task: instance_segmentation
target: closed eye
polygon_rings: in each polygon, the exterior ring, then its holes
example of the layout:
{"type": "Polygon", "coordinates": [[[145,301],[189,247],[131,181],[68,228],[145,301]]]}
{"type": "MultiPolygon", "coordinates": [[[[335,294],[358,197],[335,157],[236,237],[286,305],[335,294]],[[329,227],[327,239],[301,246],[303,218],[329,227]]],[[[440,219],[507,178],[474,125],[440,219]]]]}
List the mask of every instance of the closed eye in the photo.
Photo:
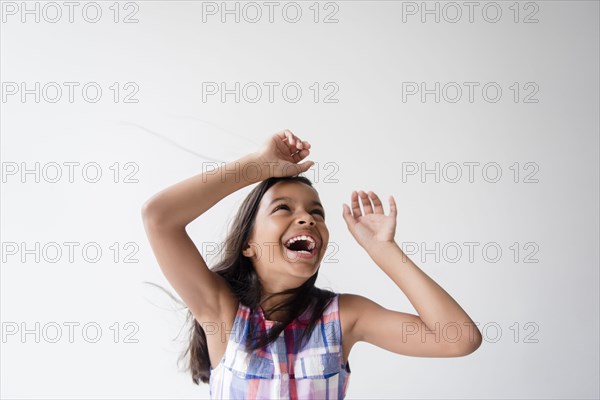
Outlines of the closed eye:
{"type": "Polygon", "coordinates": [[[320,210],[317,209],[313,211],[313,213],[315,212],[322,216],[323,218],[324,216],[324,212],[320,210]]]}
{"type": "MultiPolygon", "coordinates": [[[[280,209],[284,209],[290,210],[288,206],[284,204],[283,204],[276,206],[273,211],[274,212],[279,210],[280,209]]],[[[320,215],[324,218],[324,212],[318,209],[316,209],[312,211],[312,213],[316,213],[320,215]]]]}
{"type": "Polygon", "coordinates": [[[286,205],[280,205],[276,207],[275,207],[273,211],[274,212],[280,209],[284,208],[289,210],[289,207],[286,205]]]}

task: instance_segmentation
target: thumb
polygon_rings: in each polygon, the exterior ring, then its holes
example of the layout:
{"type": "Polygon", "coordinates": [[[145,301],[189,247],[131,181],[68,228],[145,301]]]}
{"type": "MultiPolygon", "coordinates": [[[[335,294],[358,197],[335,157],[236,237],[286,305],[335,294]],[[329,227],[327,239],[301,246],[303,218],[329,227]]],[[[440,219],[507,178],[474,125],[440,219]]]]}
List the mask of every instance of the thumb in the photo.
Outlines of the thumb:
{"type": "Polygon", "coordinates": [[[312,161],[305,161],[305,162],[298,164],[298,166],[301,172],[305,172],[309,169],[314,165],[314,162],[312,161]]]}

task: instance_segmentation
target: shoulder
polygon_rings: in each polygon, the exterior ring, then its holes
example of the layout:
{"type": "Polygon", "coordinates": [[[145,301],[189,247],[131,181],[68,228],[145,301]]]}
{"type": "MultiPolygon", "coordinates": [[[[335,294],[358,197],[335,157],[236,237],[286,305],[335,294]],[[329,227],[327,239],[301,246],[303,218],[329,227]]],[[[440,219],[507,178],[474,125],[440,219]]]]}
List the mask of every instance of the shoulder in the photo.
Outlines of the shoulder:
{"type": "Polygon", "coordinates": [[[358,317],[361,311],[372,304],[377,304],[365,297],[360,295],[348,293],[339,293],[339,307],[340,313],[342,313],[350,320],[355,321],[358,317]]]}

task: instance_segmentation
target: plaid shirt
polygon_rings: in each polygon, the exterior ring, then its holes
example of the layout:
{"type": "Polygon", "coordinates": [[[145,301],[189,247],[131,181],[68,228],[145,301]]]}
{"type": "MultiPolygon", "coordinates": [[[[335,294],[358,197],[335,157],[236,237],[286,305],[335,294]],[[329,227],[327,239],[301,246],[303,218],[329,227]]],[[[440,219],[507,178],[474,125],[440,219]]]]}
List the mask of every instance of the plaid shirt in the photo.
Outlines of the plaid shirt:
{"type": "MultiPolygon", "coordinates": [[[[224,356],[215,369],[211,368],[210,383],[210,399],[341,399],[345,397],[351,371],[349,361],[346,367],[343,362],[341,326],[339,319],[339,294],[335,295],[311,333],[309,340],[303,339],[302,348],[298,348],[293,338],[299,338],[303,328],[296,319],[285,328],[275,342],[269,344],[265,348],[247,352],[244,345],[251,319],[253,326],[258,327],[263,333],[269,330],[276,322],[265,319],[263,311],[259,306],[258,312],[251,314],[249,308],[240,303],[224,356]]],[[[307,321],[311,310],[306,310],[298,319],[307,321]]]]}

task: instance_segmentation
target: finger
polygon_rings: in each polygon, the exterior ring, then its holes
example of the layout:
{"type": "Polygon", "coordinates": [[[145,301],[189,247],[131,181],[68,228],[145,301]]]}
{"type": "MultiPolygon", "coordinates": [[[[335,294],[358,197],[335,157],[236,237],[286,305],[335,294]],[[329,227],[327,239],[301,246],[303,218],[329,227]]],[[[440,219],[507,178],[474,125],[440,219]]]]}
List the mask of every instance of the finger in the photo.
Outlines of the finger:
{"type": "Polygon", "coordinates": [[[287,134],[288,148],[292,157],[296,155],[298,153],[303,150],[303,148],[302,141],[290,131],[286,130],[287,134]]]}
{"type": "Polygon", "coordinates": [[[390,216],[393,216],[394,218],[395,219],[397,215],[397,209],[394,197],[390,195],[389,198],[390,212],[390,216]]]}
{"type": "Polygon", "coordinates": [[[294,136],[288,129],[284,130],[285,135],[289,145],[294,145],[294,136]]]}
{"type": "Polygon", "coordinates": [[[358,193],[354,190],[351,195],[351,201],[352,213],[354,217],[355,218],[356,218],[363,215],[362,214],[358,201],[358,193]]]}
{"type": "Polygon", "coordinates": [[[344,219],[348,226],[348,227],[353,226],[356,222],[350,211],[350,208],[345,204],[343,204],[343,213],[342,215],[344,219]]]}
{"type": "Polygon", "coordinates": [[[291,133],[288,131],[290,130],[285,130],[278,132],[278,134],[277,135],[281,141],[287,146],[291,153],[291,149],[294,147],[290,145],[291,137],[291,133]]]}
{"type": "Polygon", "coordinates": [[[297,163],[302,160],[306,158],[310,153],[309,150],[303,149],[304,150],[300,150],[293,153],[291,153],[292,160],[297,163]]]}
{"type": "Polygon", "coordinates": [[[372,214],[373,212],[371,202],[367,195],[365,191],[360,191],[360,196],[364,211],[365,214],[372,214]]]}
{"type": "Polygon", "coordinates": [[[300,159],[302,159],[306,158],[310,153],[310,151],[306,149],[303,149],[298,152],[297,153],[298,157],[299,155],[300,159]]]}
{"type": "Polygon", "coordinates": [[[294,134],[290,131],[288,129],[288,131],[290,134],[291,139],[292,139],[290,143],[291,144],[296,147],[299,140],[299,138],[294,134]]]}
{"type": "Polygon", "coordinates": [[[303,141],[304,148],[306,149],[310,149],[311,147],[310,143],[307,141],[303,141]]]}
{"type": "Polygon", "coordinates": [[[292,134],[293,138],[294,138],[294,142],[293,144],[297,150],[301,150],[304,148],[303,141],[297,136],[292,134]]]}
{"type": "Polygon", "coordinates": [[[293,152],[294,146],[289,145],[292,139],[290,130],[283,130],[277,133],[277,137],[287,146],[290,156],[293,156],[293,152]]]}
{"type": "Polygon", "coordinates": [[[369,195],[373,203],[374,209],[374,213],[379,214],[384,214],[384,212],[382,204],[379,198],[374,192],[370,191],[369,190],[369,195]]]}

